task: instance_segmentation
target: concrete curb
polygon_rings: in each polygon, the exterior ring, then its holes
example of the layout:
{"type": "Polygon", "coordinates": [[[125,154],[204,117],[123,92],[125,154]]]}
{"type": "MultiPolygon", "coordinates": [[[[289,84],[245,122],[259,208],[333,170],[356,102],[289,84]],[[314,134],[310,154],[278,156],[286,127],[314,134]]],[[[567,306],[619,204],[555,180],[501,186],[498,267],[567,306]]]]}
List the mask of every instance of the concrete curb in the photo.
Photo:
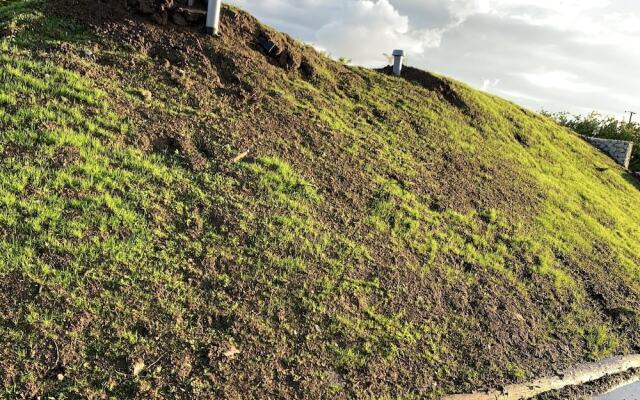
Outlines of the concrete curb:
{"type": "Polygon", "coordinates": [[[530,399],[541,394],[554,390],[558,390],[568,386],[580,385],[600,379],[607,376],[619,374],[632,369],[640,368],[640,354],[632,354],[634,355],[621,356],[610,358],[599,362],[582,364],[565,372],[552,377],[544,377],[528,383],[509,385],[500,390],[496,390],[466,394],[451,395],[442,397],[441,400],[511,400],[530,399]]]}

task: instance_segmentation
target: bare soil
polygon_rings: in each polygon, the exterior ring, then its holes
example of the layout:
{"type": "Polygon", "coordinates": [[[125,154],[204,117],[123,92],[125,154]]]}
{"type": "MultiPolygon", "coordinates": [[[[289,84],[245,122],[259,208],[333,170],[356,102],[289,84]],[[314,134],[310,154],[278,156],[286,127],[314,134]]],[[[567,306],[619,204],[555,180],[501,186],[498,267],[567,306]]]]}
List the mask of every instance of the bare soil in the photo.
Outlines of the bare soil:
{"type": "MultiPolygon", "coordinates": [[[[99,40],[94,64],[86,66],[79,48],[56,48],[52,60],[87,77],[108,77],[130,91],[126,95],[105,86],[117,114],[136,128],[121,141],[150,153],[167,155],[198,176],[221,172],[242,182],[242,174],[233,169],[233,160],[253,161],[263,156],[276,154],[309,180],[324,200],[312,210],[321,225],[356,240],[368,250],[368,261],[353,263],[348,282],[378,282],[379,292],[341,293],[319,314],[288,298],[302,289],[320,293],[308,280],[327,273],[325,264],[311,260],[306,271],[274,287],[251,277],[255,267],[240,269],[241,260],[262,261],[263,254],[242,253],[255,246],[255,238],[242,230],[241,214],[231,207],[207,211],[206,220],[222,238],[232,238],[237,251],[192,260],[196,266],[183,277],[204,293],[215,293],[233,306],[214,314],[201,304],[188,304],[188,317],[197,338],[194,344],[185,339],[150,358],[168,371],[157,387],[193,390],[186,382],[195,376],[216,388],[210,398],[272,397],[277,398],[331,398],[331,388],[339,388],[344,398],[378,394],[431,396],[456,389],[467,392],[471,383],[481,381],[487,388],[546,374],[584,360],[586,346],[574,335],[550,332],[550,324],[574,312],[576,304],[588,304],[598,322],[614,323],[626,338],[618,351],[629,351],[640,342],[636,312],[640,299],[622,283],[609,280],[601,267],[615,268],[606,246],[596,254],[575,254],[564,262],[587,289],[585,303],[555,288],[550,277],[532,272],[531,266],[541,261],[528,253],[527,243],[505,240],[518,229],[527,230],[550,193],[513,160],[503,156],[495,163],[451,144],[447,132],[440,132],[415,113],[388,111],[365,96],[384,78],[328,60],[314,49],[260,24],[255,18],[237,9],[224,6],[219,39],[201,34],[202,19],[188,17],[184,1],[158,0],[59,0],[46,5],[56,15],[80,20],[99,40]],[[393,244],[388,234],[368,228],[372,203],[384,197],[372,183],[381,177],[414,194],[430,198],[430,211],[463,213],[497,210],[510,224],[498,233],[487,215],[476,232],[464,232],[469,246],[480,236],[523,248],[520,257],[507,258],[510,279],[459,254],[436,253],[428,273],[407,266],[426,265],[425,256],[393,244]],[[357,326],[347,334],[334,331],[327,316],[361,312],[374,304],[380,314],[401,316],[411,326],[444,325],[444,332],[429,332],[399,350],[394,362],[375,354],[363,366],[337,368],[325,344],[356,345],[372,353],[372,342],[347,337],[363,327],[357,326]],[[345,131],[361,125],[373,132],[402,132],[406,141],[390,144],[402,148],[415,159],[414,170],[389,167],[381,143],[364,139],[363,149],[353,150],[353,139],[345,131]],[[342,126],[318,115],[314,109],[326,108],[335,98],[325,94],[329,92],[352,106],[353,126],[342,126]],[[171,104],[174,95],[190,113],[178,113],[154,103],[171,104]],[[447,348],[429,361],[433,370],[425,374],[423,363],[431,348],[447,348]],[[271,299],[278,296],[287,300],[279,311],[268,309],[271,299]],[[198,341],[209,331],[228,339],[217,341],[198,341]],[[525,295],[519,282],[526,282],[537,289],[525,295]],[[226,287],[211,277],[220,275],[231,277],[226,287]],[[474,277],[468,283],[450,276],[467,274],[474,277]],[[293,107],[286,93],[308,107],[293,107]],[[283,331],[267,327],[256,321],[267,321],[283,331]],[[291,92],[277,90],[285,85],[291,92]]],[[[401,75],[423,96],[433,96],[454,108],[450,112],[473,127],[480,112],[462,96],[454,83],[408,66],[401,75]]],[[[71,336],[61,342],[47,341],[32,350],[38,353],[51,386],[68,365],[79,363],[79,342],[71,336]]],[[[10,319],[19,301],[37,301],[39,287],[24,284],[17,273],[0,281],[0,292],[16,293],[11,297],[0,296],[0,312],[10,319]]],[[[102,361],[118,374],[131,397],[161,398],[152,388],[136,386],[130,376],[135,357],[122,356],[102,361]]],[[[133,329],[139,337],[150,340],[182,321],[165,321],[162,327],[150,314],[133,329]]],[[[76,149],[67,146],[54,154],[53,163],[59,169],[82,160],[76,149]]],[[[89,326],[99,324],[92,315],[78,315],[69,330],[82,337],[89,326]]],[[[68,262],[64,255],[43,250],[43,260],[62,269],[68,262]]],[[[258,202],[247,212],[260,217],[281,212],[258,202]]],[[[2,154],[20,159],[27,156],[25,148],[5,147],[2,154]]],[[[179,232],[194,241],[202,235],[202,228],[190,226],[179,232]]],[[[3,368],[5,384],[11,384],[18,373],[11,364],[3,368]]],[[[272,252],[284,258],[296,249],[275,247],[272,252]]],[[[247,196],[255,196],[256,189],[248,184],[240,189],[247,196]]],[[[117,287],[94,287],[94,292],[125,290],[117,287]]],[[[33,382],[33,396],[44,391],[33,382]]],[[[151,289],[163,294],[169,288],[160,287],[151,289]]],[[[389,67],[378,72],[388,76],[389,67]]],[[[129,237],[125,229],[117,235],[129,237]]]]}

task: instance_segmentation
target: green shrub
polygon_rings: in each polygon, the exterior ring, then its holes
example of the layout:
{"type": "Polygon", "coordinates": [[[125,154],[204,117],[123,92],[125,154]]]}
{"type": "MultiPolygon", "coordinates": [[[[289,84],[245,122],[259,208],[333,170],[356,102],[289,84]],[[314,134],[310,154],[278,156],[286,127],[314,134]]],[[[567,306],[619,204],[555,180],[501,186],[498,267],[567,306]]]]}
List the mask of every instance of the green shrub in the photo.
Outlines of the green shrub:
{"type": "Polygon", "coordinates": [[[593,112],[585,116],[581,115],[572,115],[566,112],[551,113],[542,111],[543,114],[554,119],[561,125],[573,130],[580,135],[619,140],[632,141],[634,145],[630,167],[632,171],[640,171],[640,124],[631,122],[620,121],[610,116],[604,116],[596,112],[593,112]]]}

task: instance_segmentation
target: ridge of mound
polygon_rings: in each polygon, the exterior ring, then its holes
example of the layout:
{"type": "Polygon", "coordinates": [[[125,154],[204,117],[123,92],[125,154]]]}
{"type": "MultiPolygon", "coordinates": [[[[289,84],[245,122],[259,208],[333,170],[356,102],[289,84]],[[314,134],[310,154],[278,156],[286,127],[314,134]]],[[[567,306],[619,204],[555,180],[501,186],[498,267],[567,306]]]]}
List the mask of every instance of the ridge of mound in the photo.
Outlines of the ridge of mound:
{"type": "Polygon", "coordinates": [[[221,38],[200,35],[197,25],[159,24],[135,2],[72,0],[0,0],[0,111],[0,397],[137,398],[426,398],[525,381],[580,362],[635,352],[640,348],[640,194],[637,181],[578,137],[545,118],[449,79],[407,67],[404,78],[335,62],[233,7],[223,7],[221,38]]]}
{"type": "MultiPolygon", "coordinates": [[[[458,108],[464,112],[470,112],[469,107],[451,85],[444,79],[436,76],[428,72],[409,66],[405,66],[402,70],[401,77],[411,82],[421,86],[428,90],[437,92],[442,98],[453,106],[458,108]]],[[[389,75],[393,74],[393,66],[388,66],[378,70],[381,72],[389,75]]]]}
{"type": "MultiPolygon", "coordinates": [[[[53,14],[68,18],[80,17],[83,21],[91,26],[97,34],[122,44],[127,44],[137,51],[148,52],[151,57],[167,60],[171,63],[196,69],[201,68],[211,68],[212,61],[217,66],[223,66],[225,59],[212,60],[207,54],[210,42],[202,32],[203,21],[199,19],[183,24],[168,23],[179,13],[184,13],[188,1],[168,0],[109,0],[96,3],[88,0],[62,0],[50,3],[49,8],[53,14]],[[146,23],[153,20],[154,24],[146,23]]],[[[226,45],[233,45],[241,55],[247,49],[263,52],[273,64],[278,65],[289,71],[300,71],[308,78],[316,78],[314,64],[324,64],[322,59],[312,48],[297,43],[288,36],[273,30],[261,24],[253,17],[234,8],[224,7],[221,19],[221,29],[223,36],[219,41],[234,41],[226,45]]]]}

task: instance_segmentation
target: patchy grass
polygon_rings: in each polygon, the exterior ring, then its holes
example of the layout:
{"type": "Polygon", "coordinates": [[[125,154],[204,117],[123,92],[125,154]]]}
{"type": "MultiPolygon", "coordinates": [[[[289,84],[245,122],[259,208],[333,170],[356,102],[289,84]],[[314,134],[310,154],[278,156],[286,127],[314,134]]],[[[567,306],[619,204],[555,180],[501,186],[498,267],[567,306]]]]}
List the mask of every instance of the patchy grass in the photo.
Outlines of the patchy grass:
{"type": "Polygon", "coordinates": [[[185,41],[196,36],[207,61],[217,68],[201,72],[198,66],[162,58],[184,50],[176,43],[166,52],[169,32],[140,21],[145,46],[123,45],[106,32],[99,40],[83,22],[49,13],[42,1],[0,0],[0,29],[8,33],[0,42],[0,335],[0,397],[121,398],[227,398],[265,395],[282,398],[435,398],[442,394],[518,381],[574,363],[633,351],[640,346],[640,241],[640,195],[635,181],[609,159],[551,121],[505,101],[440,78],[441,89],[375,72],[314,57],[315,77],[283,70],[256,51],[245,37],[256,22],[238,10],[225,9],[223,24],[234,34],[213,41],[184,31],[185,41]],[[234,11],[244,24],[230,23],[234,11]],[[229,161],[249,148],[247,157],[229,161]]]}

